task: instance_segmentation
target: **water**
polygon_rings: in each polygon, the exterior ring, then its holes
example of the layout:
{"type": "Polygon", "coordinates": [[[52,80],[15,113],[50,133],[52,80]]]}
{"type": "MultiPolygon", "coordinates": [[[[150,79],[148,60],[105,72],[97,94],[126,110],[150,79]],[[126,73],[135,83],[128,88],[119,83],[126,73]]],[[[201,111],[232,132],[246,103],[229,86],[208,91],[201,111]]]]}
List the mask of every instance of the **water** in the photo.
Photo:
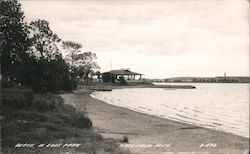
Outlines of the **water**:
{"type": "Polygon", "coordinates": [[[209,128],[227,132],[249,138],[249,84],[245,84],[207,83],[192,83],[190,84],[196,86],[196,89],[178,89],[174,90],[159,88],[138,88],[120,89],[116,89],[111,92],[95,92],[91,94],[91,96],[98,99],[106,102],[110,104],[131,109],[140,112],[165,118],[209,128]]]}

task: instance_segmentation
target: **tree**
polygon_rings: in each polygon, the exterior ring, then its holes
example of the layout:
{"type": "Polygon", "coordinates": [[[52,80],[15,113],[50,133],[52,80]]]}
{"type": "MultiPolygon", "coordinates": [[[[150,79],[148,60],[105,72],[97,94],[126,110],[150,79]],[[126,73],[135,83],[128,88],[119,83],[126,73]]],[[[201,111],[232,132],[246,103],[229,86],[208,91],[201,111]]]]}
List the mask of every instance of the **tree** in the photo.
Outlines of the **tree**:
{"type": "Polygon", "coordinates": [[[98,69],[99,67],[95,61],[97,58],[96,54],[91,52],[83,52],[79,49],[83,48],[81,44],[70,41],[63,41],[63,47],[66,51],[67,52],[66,59],[68,62],[71,68],[72,80],[74,80],[78,75],[82,80],[82,78],[86,81],[88,81],[89,78],[93,78],[91,76],[91,73],[93,76],[95,69],[98,69]]]}
{"type": "Polygon", "coordinates": [[[31,22],[29,28],[31,32],[30,33],[30,37],[32,44],[32,46],[29,52],[35,56],[37,57],[37,59],[50,61],[56,57],[57,56],[61,54],[57,46],[57,43],[61,41],[59,37],[55,34],[53,32],[50,28],[49,26],[49,22],[45,20],[40,20],[39,18],[39,20],[31,22]]]}
{"type": "Polygon", "coordinates": [[[95,60],[97,59],[97,57],[95,53],[89,52],[84,52],[83,54],[79,54],[78,56],[79,62],[79,68],[81,69],[78,69],[78,74],[80,74],[81,73],[84,79],[84,80],[88,82],[89,78],[92,80],[93,75],[95,74],[95,70],[100,68],[98,64],[97,64],[95,60]]]}
{"type": "MultiPolygon", "coordinates": [[[[67,84],[69,77],[69,69],[58,48],[57,45],[60,41],[60,38],[50,29],[48,21],[39,19],[39,20],[31,22],[29,27],[30,31],[30,37],[32,45],[29,51],[30,56],[34,58],[36,63],[35,69],[32,69],[32,66],[27,66],[34,72],[30,72],[30,76],[34,77],[32,86],[36,91],[41,91],[45,89],[49,91],[57,91],[66,87],[68,87],[64,85],[67,84]]],[[[71,88],[65,88],[69,90],[71,88]]]]}
{"type": "MultiPolygon", "coordinates": [[[[15,0],[0,0],[0,40],[1,62],[1,74],[4,81],[9,80],[14,81],[10,83],[17,82],[38,92],[45,88],[50,91],[57,91],[62,89],[67,90],[71,90],[71,86],[69,68],[65,60],[62,56],[57,46],[61,39],[50,29],[48,21],[42,20],[33,21],[28,25],[24,21],[24,14],[21,9],[21,5],[15,0]]],[[[9,82],[5,82],[7,86],[9,82]]]]}
{"type": "Polygon", "coordinates": [[[18,0],[1,0],[0,3],[0,41],[1,63],[1,73],[4,80],[15,80],[16,78],[16,74],[18,73],[24,58],[26,55],[25,51],[29,48],[30,43],[28,38],[28,34],[29,32],[27,28],[27,24],[24,21],[24,14],[22,10],[21,9],[21,5],[16,1],[18,0]]]}
{"type": "Polygon", "coordinates": [[[74,67],[76,62],[78,58],[78,54],[82,53],[81,52],[82,45],[81,44],[70,41],[63,41],[62,47],[66,50],[67,53],[66,58],[68,61],[71,67],[74,67]]]}
{"type": "Polygon", "coordinates": [[[77,75],[76,72],[78,63],[77,63],[79,60],[79,55],[81,52],[82,45],[81,44],[70,41],[63,41],[62,45],[63,49],[67,50],[66,51],[66,60],[67,60],[70,67],[71,79],[72,84],[72,88],[73,88],[73,84],[75,79],[77,75]]]}
{"type": "Polygon", "coordinates": [[[100,71],[96,71],[95,75],[96,73],[98,80],[99,83],[101,80],[100,81],[101,77],[101,72],[100,71]]]}
{"type": "Polygon", "coordinates": [[[67,90],[72,90],[70,82],[70,75],[69,68],[66,62],[62,57],[61,55],[56,58],[50,61],[48,64],[49,67],[48,68],[49,75],[47,77],[47,83],[48,83],[47,87],[49,91],[57,91],[62,89],[67,90]]]}

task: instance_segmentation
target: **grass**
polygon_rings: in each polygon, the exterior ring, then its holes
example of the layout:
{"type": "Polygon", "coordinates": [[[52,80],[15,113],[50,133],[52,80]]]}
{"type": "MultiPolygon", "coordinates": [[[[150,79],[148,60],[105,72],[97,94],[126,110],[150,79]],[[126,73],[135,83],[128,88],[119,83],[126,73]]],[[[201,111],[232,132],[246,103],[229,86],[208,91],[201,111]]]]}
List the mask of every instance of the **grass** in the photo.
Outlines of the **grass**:
{"type": "Polygon", "coordinates": [[[26,89],[2,89],[1,102],[1,124],[2,152],[6,154],[43,154],[73,152],[98,153],[104,152],[111,153],[129,153],[129,151],[125,151],[119,148],[119,141],[112,139],[106,139],[101,136],[96,129],[92,127],[92,121],[82,112],[76,111],[76,109],[69,105],[64,104],[62,99],[60,96],[53,94],[35,94],[31,91],[26,89]],[[65,147],[53,148],[38,148],[37,144],[48,144],[50,143],[59,144],[73,143],[82,144],[78,147],[72,148],[65,147]],[[26,143],[35,144],[35,148],[15,148],[16,143],[26,143]]]}

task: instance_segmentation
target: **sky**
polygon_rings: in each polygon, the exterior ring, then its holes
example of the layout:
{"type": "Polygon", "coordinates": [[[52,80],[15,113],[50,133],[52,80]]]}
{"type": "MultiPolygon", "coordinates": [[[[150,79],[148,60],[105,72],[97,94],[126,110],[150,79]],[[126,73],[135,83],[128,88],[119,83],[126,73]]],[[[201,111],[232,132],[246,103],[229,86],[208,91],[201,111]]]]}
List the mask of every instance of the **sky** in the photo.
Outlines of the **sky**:
{"type": "Polygon", "coordinates": [[[25,15],[25,20],[29,22],[33,20],[42,19],[49,21],[51,29],[63,40],[77,42],[83,45],[82,51],[90,51],[96,53],[98,58],[97,62],[101,67],[100,71],[103,72],[113,69],[129,68],[132,71],[144,74],[144,78],[166,78],[182,76],[208,77],[223,76],[225,72],[230,76],[249,76],[249,4],[247,0],[171,0],[164,1],[160,0],[73,0],[64,0],[40,1],[22,0],[21,2],[25,15]]]}

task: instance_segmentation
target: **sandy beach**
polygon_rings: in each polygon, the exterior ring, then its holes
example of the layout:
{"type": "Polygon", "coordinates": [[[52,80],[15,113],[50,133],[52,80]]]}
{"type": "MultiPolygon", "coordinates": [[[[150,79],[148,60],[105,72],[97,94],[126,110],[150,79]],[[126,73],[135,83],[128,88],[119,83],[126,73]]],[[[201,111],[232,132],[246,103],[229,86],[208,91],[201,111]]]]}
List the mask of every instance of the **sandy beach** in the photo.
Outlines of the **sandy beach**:
{"type": "Polygon", "coordinates": [[[167,153],[174,152],[178,153],[183,152],[210,153],[230,153],[235,154],[248,153],[249,145],[249,139],[228,133],[218,131],[199,127],[166,119],[140,113],[124,108],[111,105],[93,98],[89,95],[91,91],[83,89],[79,89],[73,93],[60,94],[66,104],[70,104],[80,110],[86,112],[89,117],[93,121],[93,125],[104,137],[109,138],[121,139],[126,135],[128,138],[128,144],[122,144],[123,148],[128,148],[133,153],[167,153]]]}

